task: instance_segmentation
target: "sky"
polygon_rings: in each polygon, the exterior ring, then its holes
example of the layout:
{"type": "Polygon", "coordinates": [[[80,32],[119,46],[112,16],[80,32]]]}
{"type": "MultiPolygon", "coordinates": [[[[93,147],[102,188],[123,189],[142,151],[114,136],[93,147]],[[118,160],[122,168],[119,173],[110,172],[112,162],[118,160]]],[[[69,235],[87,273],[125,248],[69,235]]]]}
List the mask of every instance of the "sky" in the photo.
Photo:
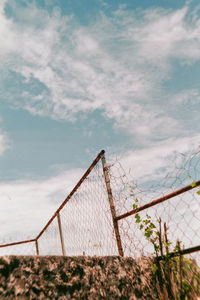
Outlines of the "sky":
{"type": "Polygon", "coordinates": [[[199,149],[200,139],[199,109],[200,105],[200,8],[199,1],[149,0],[138,1],[129,0],[1,0],[0,5],[0,200],[1,210],[0,215],[1,239],[4,240],[14,235],[28,237],[45,223],[90,164],[100,150],[105,149],[107,160],[116,156],[120,159],[125,170],[140,180],[156,177],[161,171],[165,175],[178,153],[186,154],[199,149]]]}

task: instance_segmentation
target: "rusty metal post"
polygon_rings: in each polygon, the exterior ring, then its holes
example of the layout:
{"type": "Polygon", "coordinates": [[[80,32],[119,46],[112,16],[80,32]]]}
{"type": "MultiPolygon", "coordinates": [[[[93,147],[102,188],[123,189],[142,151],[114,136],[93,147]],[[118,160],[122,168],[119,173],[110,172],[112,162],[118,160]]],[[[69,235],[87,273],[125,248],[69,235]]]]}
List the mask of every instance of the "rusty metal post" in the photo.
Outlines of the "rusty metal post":
{"type": "Polygon", "coordinates": [[[36,250],[36,255],[39,255],[38,240],[36,238],[35,242],[36,250]]]}
{"type": "Polygon", "coordinates": [[[104,177],[109,201],[112,218],[114,229],[117,245],[119,255],[122,256],[124,256],[121,239],[119,231],[118,222],[116,218],[116,213],[114,203],[111,186],[110,183],[110,179],[107,165],[104,153],[103,152],[101,156],[103,171],[104,177]]]}
{"type": "Polygon", "coordinates": [[[57,212],[57,218],[59,230],[61,244],[62,252],[63,256],[67,255],[65,253],[64,242],[62,230],[61,222],[60,218],[60,214],[61,213],[57,212]]]}

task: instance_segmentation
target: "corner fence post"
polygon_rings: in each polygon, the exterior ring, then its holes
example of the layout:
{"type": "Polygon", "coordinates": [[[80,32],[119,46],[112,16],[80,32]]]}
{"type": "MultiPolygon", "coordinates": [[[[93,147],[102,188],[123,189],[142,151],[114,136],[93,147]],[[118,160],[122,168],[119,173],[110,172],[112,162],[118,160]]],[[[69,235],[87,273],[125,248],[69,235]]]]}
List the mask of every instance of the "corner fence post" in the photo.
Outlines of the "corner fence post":
{"type": "Polygon", "coordinates": [[[61,222],[60,218],[60,214],[61,213],[57,212],[57,218],[59,230],[60,239],[61,243],[62,253],[64,257],[66,254],[65,255],[64,242],[62,230],[61,222]]]}
{"type": "Polygon", "coordinates": [[[121,239],[119,231],[118,222],[116,218],[116,213],[114,203],[111,186],[110,183],[110,179],[107,165],[104,153],[101,156],[102,165],[103,169],[104,178],[106,186],[110,207],[112,218],[114,229],[117,245],[119,255],[122,256],[124,256],[121,239]]]}
{"type": "Polygon", "coordinates": [[[36,255],[39,255],[38,240],[36,238],[35,242],[36,250],[36,255]]]}

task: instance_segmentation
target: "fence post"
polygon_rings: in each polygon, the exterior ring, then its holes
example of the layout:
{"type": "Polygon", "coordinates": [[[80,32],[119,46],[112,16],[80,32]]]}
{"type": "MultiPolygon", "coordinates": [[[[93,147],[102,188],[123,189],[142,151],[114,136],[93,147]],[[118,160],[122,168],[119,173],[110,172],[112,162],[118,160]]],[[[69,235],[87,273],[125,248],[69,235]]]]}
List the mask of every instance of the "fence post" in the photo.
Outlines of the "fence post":
{"type": "Polygon", "coordinates": [[[104,153],[103,153],[101,157],[101,158],[103,169],[104,178],[106,186],[110,207],[112,218],[114,229],[116,239],[118,250],[118,252],[120,256],[124,256],[121,239],[119,231],[118,222],[116,219],[116,213],[114,203],[111,186],[110,183],[110,179],[107,165],[104,153]]]}
{"type": "Polygon", "coordinates": [[[65,253],[64,242],[62,230],[61,222],[60,218],[60,214],[61,213],[57,212],[57,218],[59,230],[61,244],[62,252],[63,256],[67,255],[65,253]]]}
{"type": "Polygon", "coordinates": [[[36,255],[39,255],[38,240],[36,238],[35,242],[36,250],[36,255]]]}

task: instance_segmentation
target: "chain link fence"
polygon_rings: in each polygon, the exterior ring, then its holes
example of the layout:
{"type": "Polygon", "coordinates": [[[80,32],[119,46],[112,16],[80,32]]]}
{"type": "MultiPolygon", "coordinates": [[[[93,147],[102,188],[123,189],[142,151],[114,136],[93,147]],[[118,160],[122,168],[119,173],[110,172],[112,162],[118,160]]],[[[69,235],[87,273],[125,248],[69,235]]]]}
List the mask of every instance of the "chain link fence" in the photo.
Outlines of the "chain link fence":
{"type": "MultiPolygon", "coordinates": [[[[143,256],[147,256],[155,254],[154,246],[149,239],[145,237],[144,227],[142,226],[142,221],[149,220],[156,226],[156,230],[159,231],[159,223],[161,220],[162,228],[166,223],[167,231],[167,236],[170,243],[170,248],[172,252],[179,240],[183,249],[199,247],[200,243],[200,189],[199,185],[200,173],[200,153],[198,152],[191,155],[185,156],[180,154],[174,167],[164,178],[156,178],[155,182],[151,180],[138,184],[136,180],[130,178],[124,170],[120,162],[116,159],[110,164],[109,173],[115,205],[120,234],[122,240],[124,255],[136,258],[143,256]],[[139,223],[138,213],[141,221],[139,223]]],[[[200,252],[196,251],[192,254],[200,263],[200,252]]]]}
{"type": "Polygon", "coordinates": [[[106,177],[107,172],[106,163],[104,155],[104,151],[101,151],[75,187],[36,238],[32,240],[0,245],[0,255],[69,255],[117,255],[118,253],[113,226],[113,218],[108,195],[106,177]]]}
{"type": "Polygon", "coordinates": [[[200,153],[198,152],[188,156],[180,155],[174,169],[163,178],[156,176],[156,180],[150,179],[139,184],[134,180],[130,180],[124,171],[119,161],[116,160],[110,165],[109,172],[117,215],[116,220],[118,221],[119,231],[122,241],[122,247],[125,256],[130,256],[136,259],[140,259],[143,257],[150,256],[154,258],[154,263],[152,266],[152,272],[156,281],[156,288],[161,299],[199,299],[200,295],[200,179],[200,153]]]}
{"type": "Polygon", "coordinates": [[[155,255],[155,246],[145,235],[145,226],[141,226],[145,220],[151,222],[155,227],[154,231],[162,230],[164,234],[164,225],[167,229],[167,238],[170,244],[168,250],[173,253],[178,240],[182,250],[191,248],[192,257],[200,262],[199,252],[200,238],[200,197],[199,193],[200,154],[196,153],[187,157],[182,155],[174,169],[162,179],[139,184],[134,180],[130,181],[118,160],[113,161],[108,167],[105,160],[104,151],[101,151],[75,187],[36,238],[32,240],[4,245],[0,245],[0,255],[18,254],[57,255],[123,255],[137,258],[144,256],[155,255]]]}
{"type": "Polygon", "coordinates": [[[189,157],[183,156],[174,169],[162,179],[157,176],[156,180],[145,181],[140,184],[128,178],[119,161],[115,161],[107,166],[105,158],[104,151],[101,151],[80,180],[36,238],[15,243],[0,245],[0,255],[96,255],[100,256],[113,255],[126,256],[141,260],[143,256],[152,256],[156,260],[152,266],[160,299],[197,299],[200,294],[200,183],[199,177],[200,171],[200,152],[196,153],[189,157]]]}
{"type": "Polygon", "coordinates": [[[49,254],[62,255],[62,247],[65,255],[116,255],[117,253],[116,245],[113,233],[112,219],[110,211],[101,161],[99,161],[66,203],[59,211],[59,218],[55,217],[53,221],[48,226],[37,239],[39,254],[49,254]],[[61,232],[59,229],[60,225],[61,232]]]}

